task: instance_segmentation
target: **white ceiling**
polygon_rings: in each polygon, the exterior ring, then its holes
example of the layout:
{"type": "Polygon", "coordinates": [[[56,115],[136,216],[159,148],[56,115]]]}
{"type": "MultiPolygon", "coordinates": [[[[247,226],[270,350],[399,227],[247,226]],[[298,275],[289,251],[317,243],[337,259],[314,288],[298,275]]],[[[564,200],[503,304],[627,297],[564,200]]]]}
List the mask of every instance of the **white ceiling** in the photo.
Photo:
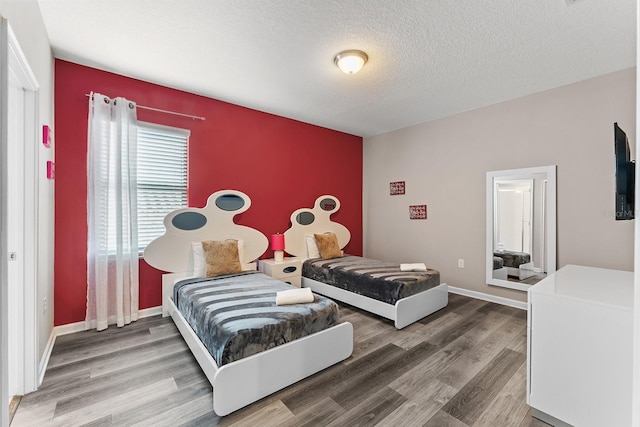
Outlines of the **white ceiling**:
{"type": "MultiPolygon", "coordinates": [[[[636,64],[636,0],[228,0],[38,0],[55,57],[364,137],[381,133],[632,67],[636,64]],[[370,60],[360,73],[353,75],[342,74],[332,61],[335,55],[346,48],[366,50],[370,60]]],[[[208,116],[206,111],[188,111],[193,114],[208,116]]]]}

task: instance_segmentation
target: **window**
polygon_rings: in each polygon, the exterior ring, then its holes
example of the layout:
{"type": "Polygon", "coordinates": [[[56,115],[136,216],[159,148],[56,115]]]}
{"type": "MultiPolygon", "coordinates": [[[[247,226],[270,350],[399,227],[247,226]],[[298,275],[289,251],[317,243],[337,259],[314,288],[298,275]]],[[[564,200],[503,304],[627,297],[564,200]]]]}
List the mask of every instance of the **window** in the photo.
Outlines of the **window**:
{"type": "Polygon", "coordinates": [[[138,243],[141,252],[153,240],[165,232],[163,221],[165,216],[172,211],[180,208],[187,207],[187,145],[190,132],[186,130],[142,122],[138,122],[138,157],[137,162],[138,184],[138,243]]]}

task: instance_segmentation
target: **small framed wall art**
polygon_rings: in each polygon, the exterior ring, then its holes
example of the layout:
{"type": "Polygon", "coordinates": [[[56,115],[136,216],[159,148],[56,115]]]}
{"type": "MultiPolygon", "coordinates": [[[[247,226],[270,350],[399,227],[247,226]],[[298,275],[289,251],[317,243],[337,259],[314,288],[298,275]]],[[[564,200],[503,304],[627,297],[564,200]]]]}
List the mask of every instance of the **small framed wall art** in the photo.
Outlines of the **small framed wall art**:
{"type": "Polygon", "coordinates": [[[47,161],[46,165],[47,179],[52,180],[56,179],[55,178],[55,163],[52,161],[47,161]]]}
{"type": "Polygon", "coordinates": [[[410,205],[409,208],[409,218],[412,219],[427,219],[427,205],[410,205]]]}
{"type": "Polygon", "coordinates": [[[391,182],[390,185],[390,195],[401,195],[405,194],[405,181],[398,181],[396,182],[391,182]]]}
{"type": "Polygon", "coordinates": [[[47,125],[43,125],[42,143],[46,148],[50,148],[51,144],[52,136],[52,132],[51,128],[47,125]]]}

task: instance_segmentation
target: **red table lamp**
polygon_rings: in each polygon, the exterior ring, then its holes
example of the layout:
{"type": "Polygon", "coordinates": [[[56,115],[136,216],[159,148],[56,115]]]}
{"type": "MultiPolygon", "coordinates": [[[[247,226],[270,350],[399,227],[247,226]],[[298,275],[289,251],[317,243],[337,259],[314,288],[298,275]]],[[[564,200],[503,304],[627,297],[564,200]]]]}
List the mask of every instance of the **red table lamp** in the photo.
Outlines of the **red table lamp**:
{"type": "Polygon", "coordinates": [[[284,234],[273,234],[271,238],[271,247],[274,252],[274,257],[276,262],[282,262],[284,257],[284,253],[285,245],[284,234]]]}

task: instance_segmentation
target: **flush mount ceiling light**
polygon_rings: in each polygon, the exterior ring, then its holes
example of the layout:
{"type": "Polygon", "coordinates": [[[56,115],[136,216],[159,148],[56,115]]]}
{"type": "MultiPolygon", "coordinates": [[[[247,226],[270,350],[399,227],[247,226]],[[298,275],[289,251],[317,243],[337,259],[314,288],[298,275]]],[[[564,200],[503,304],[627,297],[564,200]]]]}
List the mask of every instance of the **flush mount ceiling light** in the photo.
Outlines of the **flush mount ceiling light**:
{"type": "Polygon", "coordinates": [[[366,53],[362,51],[358,50],[347,50],[341,52],[335,56],[334,61],[337,66],[346,74],[352,74],[356,73],[361,70],[361,69],[367,61],[368,57],[366,53]]]}

